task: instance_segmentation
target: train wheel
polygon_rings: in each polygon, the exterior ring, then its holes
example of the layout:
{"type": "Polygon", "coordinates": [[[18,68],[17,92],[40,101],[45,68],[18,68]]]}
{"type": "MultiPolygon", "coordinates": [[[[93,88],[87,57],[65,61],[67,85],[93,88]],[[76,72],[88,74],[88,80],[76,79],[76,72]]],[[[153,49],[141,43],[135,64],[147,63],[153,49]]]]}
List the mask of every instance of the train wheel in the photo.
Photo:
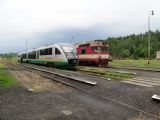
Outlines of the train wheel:
{"type": "Polygon", "coordinates": [[[108,67],[108,61],[104,63],[104,67],[108,67]]]}
{"type": "Polygon", "coordinates": [[[97,66],[100,67],[103,65],[101,63],[97,63],[97,66]]]}

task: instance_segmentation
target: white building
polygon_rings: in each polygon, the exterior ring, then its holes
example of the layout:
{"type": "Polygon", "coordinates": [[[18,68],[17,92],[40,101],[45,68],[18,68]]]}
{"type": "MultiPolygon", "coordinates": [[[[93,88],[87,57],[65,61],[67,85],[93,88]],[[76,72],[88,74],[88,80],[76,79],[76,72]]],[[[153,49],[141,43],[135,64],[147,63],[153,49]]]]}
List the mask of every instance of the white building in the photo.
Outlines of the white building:
{"type": "Polygon", "coordinates": [[[156,59],[159,60],[160,60],[160,49],[157,49],[156,55],[156,59]]]}

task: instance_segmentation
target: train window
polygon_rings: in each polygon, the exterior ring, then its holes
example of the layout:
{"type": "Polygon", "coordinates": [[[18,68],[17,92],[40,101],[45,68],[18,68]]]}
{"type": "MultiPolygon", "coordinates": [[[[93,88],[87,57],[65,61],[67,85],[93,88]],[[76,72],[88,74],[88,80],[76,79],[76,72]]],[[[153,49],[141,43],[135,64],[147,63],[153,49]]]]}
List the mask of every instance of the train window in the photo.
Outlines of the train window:
{"type": "Polygon", "coordinates": [[[92,49],[91,47],[92,51],[97,52],[97,47],[92,47],[92,49]]]}
{"type": "Polygon", "coordinates": [[[94,47],[91,47],[91,50],[94,51],[94,47]]]}
{"type": "Polygon", "coordinates": [[[45,55],[45,50],[43,49],[44,50],[40,50],[40,55],[45,55]]]}
{"type": "Polygon", "coordinates": [[[28,54],[28,59],[36,59],[36,51],[34,51],[29,53],[28,54]]]}
{"type": "Polygon", "coordinates": [[[107,52],[107,47],[102,47],[101,50],[102,48],[102,52],[107,52]]]}
{"type": "Polygon", "coordinates": [[[45,49],[45,51],[44,55],[48,55],[48,49],[45,49]]]}
{"type": "Polygon", "coordinates": [[[40,55],[52,55],[52,48],[48,48],[46,49],[40,50],[40,55]]]}
{"type": "Polygon", "coordinates": [[[52,55],[52,48],[49,48],[48,51],[48,55],[52,55]]]}
{"type": "Polygon", "coordinates": [[[91,47],[91,50],[94,51],[98,48],[96,47],[91,47]]]}
{"type": "Polygon", "coordinates": [[[59,50],[56,48],[55,49],[55,54],[61,54],[59,50]]]}
{"type": "Polygon", "coordinates": [[[22,54],[22,58],[25,59],[27,58],[27,54],[22,54]]]}
{"type": "Polygon", "coordinates": [[[86,50],[85,49],[81,49],[81,54],[86,54],[86,50]]]}

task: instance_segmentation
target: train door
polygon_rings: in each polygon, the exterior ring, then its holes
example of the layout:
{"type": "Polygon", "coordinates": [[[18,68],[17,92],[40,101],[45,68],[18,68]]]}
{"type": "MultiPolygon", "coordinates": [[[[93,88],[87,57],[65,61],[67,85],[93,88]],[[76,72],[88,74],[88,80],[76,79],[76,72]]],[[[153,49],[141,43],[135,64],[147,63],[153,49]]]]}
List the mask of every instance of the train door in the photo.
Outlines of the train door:
{"type": "Polygon", "coordinates": [[[55,47],[52,47],[52,58],[54,62],[55,60],[55,47]]]}
{"type": "Polygon", "coordinates": [[[40,50],[36,51],[36,56],[37,54],[36,59],[40,59],[39,58],[40,51],[38,51],[40,50]]]}
{"type": "Polygon", "coordinates": [[[59,49],[55,47],[55,59],[54,57],[55,65],[59,66],[59,64],[60,66],[63,61],[64,57],[60,50],[59,49]]]}
{"type": "Polygon", "coordinates": [[[61,53],[59,49],[55,47],[55,58],[59,59],[60,57],[61,59],[61,53]]]}

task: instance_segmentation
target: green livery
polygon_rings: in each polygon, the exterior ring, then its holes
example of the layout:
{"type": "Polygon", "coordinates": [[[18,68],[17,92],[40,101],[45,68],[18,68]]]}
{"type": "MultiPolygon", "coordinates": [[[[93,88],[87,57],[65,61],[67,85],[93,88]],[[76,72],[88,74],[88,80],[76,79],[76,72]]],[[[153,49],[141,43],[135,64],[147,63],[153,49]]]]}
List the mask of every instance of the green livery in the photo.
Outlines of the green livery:
{"type": "Polygon", "coordinates": [[[65,65],[65,67],[69,66],[68,62],[67,61],[55,62],[51,61],[39,60],[26,60],[26,62],[33,64],[38,64],[47,65],[51,65],[57,67],[64,67],[65,65]]]}

